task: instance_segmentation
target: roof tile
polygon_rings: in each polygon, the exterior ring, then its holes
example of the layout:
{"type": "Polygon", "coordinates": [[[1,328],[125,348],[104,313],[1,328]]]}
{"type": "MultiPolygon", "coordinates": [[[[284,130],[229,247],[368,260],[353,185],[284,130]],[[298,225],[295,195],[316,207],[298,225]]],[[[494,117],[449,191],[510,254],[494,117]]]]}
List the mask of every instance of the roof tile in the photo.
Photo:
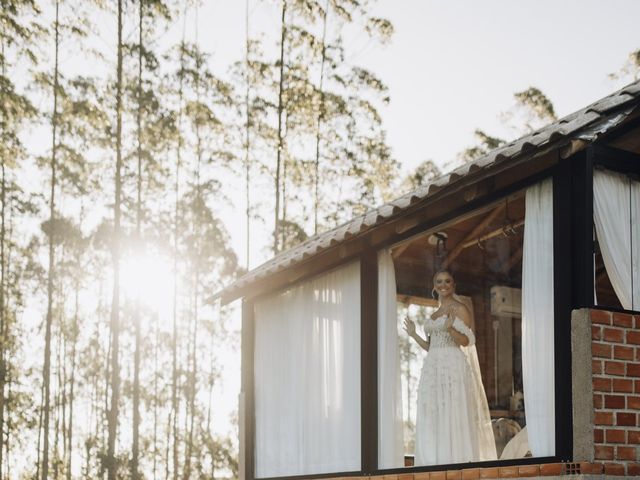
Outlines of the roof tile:
{"type": "Polygon", "coordinates": [[[354,219],[332,230],[320,234],[286,252],[280,254],[246,274],[224,290],[214,295],[218,298],[222,293],[232,297],[234,292],[266,276],[298,263],[367,229],[390,218],[459,179],[478,171],[527,153],[531,153],[541,146],[558,141],[568,136],[576,136],[587,126],[593,123],[611,120],[607,115],[613,116],[620,107],[640,98],[640,80],[610,95],[588,106],[538,130],[494,150],[466,165],[459,167],[449,174],[443,175],[409,193],[404,195],[393,201],[354,219]]]}

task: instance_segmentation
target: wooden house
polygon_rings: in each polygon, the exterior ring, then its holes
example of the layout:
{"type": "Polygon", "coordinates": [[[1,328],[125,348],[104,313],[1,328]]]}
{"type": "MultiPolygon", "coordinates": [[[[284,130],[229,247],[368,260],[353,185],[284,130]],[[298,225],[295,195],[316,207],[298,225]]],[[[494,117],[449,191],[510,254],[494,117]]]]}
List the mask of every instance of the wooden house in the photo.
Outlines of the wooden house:
{"type": "Polygon", "coordinates": [[[288,477],[323,478],[400,476],[402,480],[436,478],[496,478],[579,474],[640,475],[640,121],[640,82],[636,82],[554,123],[499,148],[391,202],[286,251],[253,270],[218,294],[224,304],[242,298],[242,386],[240,412],[241,477],[245,480],[288,477]],[[401,408],[412,401],[402,397],[401,379],[403,331],[397,305],[412,305],[427,312],[438,304],[432,297],[432,275],[444,266],[453,271],[457,289],[474,315],[478,362],[493,420],[508,419],[518,429],[526,425],[528,438],[525,451],[498,459],[466,463],[415,465],[401,408]]]}

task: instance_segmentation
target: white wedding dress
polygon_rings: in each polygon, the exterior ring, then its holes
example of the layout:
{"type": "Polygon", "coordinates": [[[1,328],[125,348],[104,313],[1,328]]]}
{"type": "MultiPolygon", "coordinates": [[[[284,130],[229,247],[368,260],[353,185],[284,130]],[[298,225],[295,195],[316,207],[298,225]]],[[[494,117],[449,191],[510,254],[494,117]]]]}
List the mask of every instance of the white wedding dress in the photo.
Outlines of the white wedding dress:
{"type": "Polygon", "coordinates": [[[456,343],[445,327],[446,316],[442,316],[434,320],[427,319],[424,329],[426,334],[430,336],[430,346],[424,361],[418,391],[416,422],[415,465],[427,465],[460,463],[490,460],[495,460],[497,456],[486,396],[480,375],[475,345],[475,336],[470,328],[459,318],[454,319],[453,328],[469,338],[469,345],[463,348],[456,343]]]}

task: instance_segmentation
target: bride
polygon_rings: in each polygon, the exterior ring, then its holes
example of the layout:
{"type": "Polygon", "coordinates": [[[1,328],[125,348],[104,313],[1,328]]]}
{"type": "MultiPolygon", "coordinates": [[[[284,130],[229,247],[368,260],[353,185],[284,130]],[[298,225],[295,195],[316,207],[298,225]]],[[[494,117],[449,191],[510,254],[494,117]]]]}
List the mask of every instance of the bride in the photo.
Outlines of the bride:
{"type": "Polygon", "coordinates": [[[473,316],[455,293],[455,280],[449,271],[438,271],[434,277],[434,288],[439,298],[439,307],[431,319],[427,319],[424,327],[426,339],[417,334],[415,324],[407,318],[404,323],[405,331],[427,352],[422,369],[418,392],[416,420],[415,465],[448,464],[492,460],[497,458],[487,401],[480,374],[475,345],[473,316]]]}

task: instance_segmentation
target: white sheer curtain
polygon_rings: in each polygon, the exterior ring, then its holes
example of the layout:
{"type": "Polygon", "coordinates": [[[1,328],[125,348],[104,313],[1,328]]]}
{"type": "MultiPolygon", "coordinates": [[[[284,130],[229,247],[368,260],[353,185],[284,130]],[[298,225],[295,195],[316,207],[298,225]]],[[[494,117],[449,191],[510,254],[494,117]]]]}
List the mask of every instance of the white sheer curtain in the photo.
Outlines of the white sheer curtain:
{"type": "Polygon", "coordinates": [[[526,421],[530,445],[533,456],[549,456],[555,454],[555,432],[554,329],[553,206],[553,187],[552,180],[548,179],[529,188],[526,193],[525,229],[524,234],[522,286],[522,349],[523,381],[526,421]]]}
{"type": "Polygon", "coordinates": [[[594,220],[597,236],[606,270],[618,298],[625,309],[632,310],[640,309],[640,189],[640,182],[634,181],[623,175],[615,172],[596,170],[594,174],[593,182],[594,200],[594,220]]]}
{"type": "Polygon", "coordinates": [[[255,473],[258,478],[360,470],[361,466],[360,447],[361,424],[360,397],[360,267],[358,262],[331,272],[255,303],[255,355],[254,359],[255,389],[255,473]]]}
{"type": "Polygon", "coordinates": [[[392,257],[389,248],[378,252],[378,405],[378,464],[381,469],[404,467],[403,424],[400,369],[400,355],[398,343],[396,289],[395,271],[392,257]]]}

